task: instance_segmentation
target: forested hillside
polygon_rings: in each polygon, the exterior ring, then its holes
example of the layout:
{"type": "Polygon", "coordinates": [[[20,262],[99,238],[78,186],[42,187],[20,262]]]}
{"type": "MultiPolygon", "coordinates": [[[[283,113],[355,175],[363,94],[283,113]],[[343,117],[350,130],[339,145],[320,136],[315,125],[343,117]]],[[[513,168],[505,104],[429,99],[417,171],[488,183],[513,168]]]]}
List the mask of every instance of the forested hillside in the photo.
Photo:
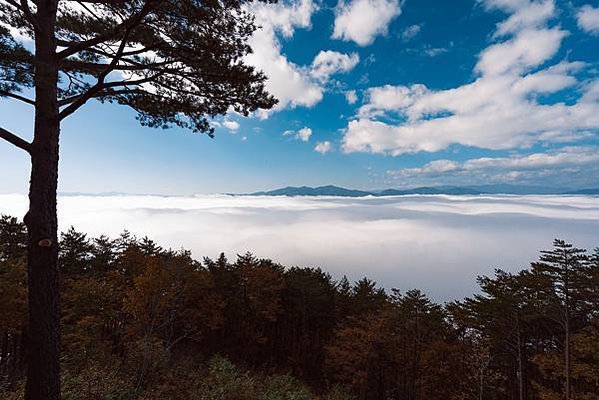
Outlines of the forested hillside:
{"type": "MultiPolygon", "coordinates": [[[[515,274],[497,270],[494,276],[479,278],[480,293],[466,299],[437,305],[418,290],[387,292],[366,278],[354,283],[344,279],[337,281],[321,269],[288,267],[248,254],[229,260],[223,254],[216,260],[195,261],[187,251],[165,250],[148,238],[137,238],[126,232],[114,240],[104,236],[94,239],[72,229],[62,235],[60,255],[62,306],[62,387],[64,399],[237,399],[241,400],[376,399],[432,400],[437,399],[566,399],[590,400],[599,398],[599,249],[589,253],[558,240],[525,270],[515,274]]],[[[0,221],[0,399],[22,398],[27,327],[26,231],[21,221],[5,216],[0,221]]]]}

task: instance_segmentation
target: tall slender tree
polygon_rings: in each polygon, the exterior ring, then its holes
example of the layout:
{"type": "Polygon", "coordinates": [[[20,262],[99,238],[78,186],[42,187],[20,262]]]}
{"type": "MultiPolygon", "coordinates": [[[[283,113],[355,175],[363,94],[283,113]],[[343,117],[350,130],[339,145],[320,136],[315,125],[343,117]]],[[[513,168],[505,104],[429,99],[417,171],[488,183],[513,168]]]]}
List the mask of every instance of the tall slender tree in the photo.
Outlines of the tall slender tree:
{"type": "Polygon", "coordinates": [[[231,110],[246,115],[255,110],[272,108],[276,101],[264,89],[265,76],[244,63],[244,56],[250,52],[247,40],[256,28],[253,17],[245,5],[252,0],[0,0],[0,36],[0,96],[24,103],[34,108],[34,130],[32,143],[1,127],[0,138],[28,153],[31,159],[30,204],[25,220],[28,230],[28,270],[29,302],[27,399],[59,399],[59,301],[57,261],[58,255],[56,197],[58,178],[60,123],[92,99],[129,106],[137,112],[139,121],[146,126],[165,128],[174,125],[213,135],[210,118],[231,110]],[[19,36],[31,38],[33,45],[20,43],[19,36]]]}
{"type": "Polygon", "coordinates": [[[539,260],[531,264],[533,274],[537,275],[540,281],[546,281],[544,293],[548,314],[554,317],[555,321],[563,330],[564,383],[564,399],[568,400],[572,399],[571,388],[572,371],[571,366],[572,352],[571,348],[572,322],[574,315],[578,310],[581,300],[581,290],[584,290],[585,276],[587,261],[586,251],[575,247],[571,244],[556,238],[553,250],[543,251],[539,260]]]}

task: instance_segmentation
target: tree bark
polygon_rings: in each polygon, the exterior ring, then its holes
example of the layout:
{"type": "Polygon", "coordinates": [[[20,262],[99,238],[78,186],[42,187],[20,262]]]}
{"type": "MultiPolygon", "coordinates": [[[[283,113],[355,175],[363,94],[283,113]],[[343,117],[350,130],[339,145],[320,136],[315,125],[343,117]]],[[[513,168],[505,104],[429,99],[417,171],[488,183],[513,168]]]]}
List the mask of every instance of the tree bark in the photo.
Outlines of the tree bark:
{"type": "Polygon", "coordinates": [[[565,400],[570,400],[571,396],[571,363],[570,334],[571,336],[570,327],[570,284],[569,273],[570,263],[566,254],[564,266],[564,303],[565,325],[565,344],[564,348],[565,352],[565,400]]]}
{"type": "Polygon", "coordinates": [[[519,313],[517,317],[518,319],[517,335],[518,357],[518,372],[519,394],[519,400],[524,400],[524,382],[523,369],[522,350],[522,346],[519,315],[519,313]]]}
{"type": "Polygon", "coordinates": [[[571,360],[570,337],[570,324],[569,305],[567,301],[566,304],[565,329],[565,393],[565,399],[570,400],[571,396],[571,360]]]}
{"type": "Polygon", "coordinates": [[[29,197],[30,205],[25,220],[28,230],[28,266],[29,312],[27,370],[27,378],[25,400],[58,400],[60,396],[60,372],[59,359],[60,325],[57,220],[56,196],[57,192],[59,147],[59,125],[57,95],[58,70],[55,53],[56,49],[55,31],[57,0],[39,0],[37,4],[36,18],[39,24],[35,37],[36,64],[35,69],[35,113],[34,138],[31,148],[31,175],[29,197]]]}

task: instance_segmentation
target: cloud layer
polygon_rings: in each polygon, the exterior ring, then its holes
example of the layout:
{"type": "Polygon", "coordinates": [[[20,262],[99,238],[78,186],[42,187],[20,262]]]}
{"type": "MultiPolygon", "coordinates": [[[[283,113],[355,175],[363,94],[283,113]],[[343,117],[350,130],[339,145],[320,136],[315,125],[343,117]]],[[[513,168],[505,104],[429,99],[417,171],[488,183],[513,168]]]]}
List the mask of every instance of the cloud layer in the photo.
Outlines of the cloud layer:
{"type": "MultiPolygon", "coordinates": [[[[547,248],[554,237],[562,237],[588,249],[598,245],[596,233],[599,229],[599,198],[586,197],[532,196],[460,196],[412,196],[381,198],[314,198],[201,196],[193,197],[121,196],[61,196],[59,200],[60,229],[65,230],[71,225],[92,235],[108,234],[114,237],[126,228],[138,236],[147,235],[167,247],[191,249],[196,258],[207,256],[216,257],[221,250],[231,255],[251,251],[260,256],[272,258],[287,265],[320,266],[338,278],[345,274],[354,280],[366,275],[388,288],[395,287],[404,290],[415,287],[424,289],[436,299],[445,300],[471,294],[475,287],[476,274],[489,274],[496,267],[514,270],[524,267],[538,256],[538,250],[547,248]]],[[[28,201],[24,195],[0,195],[0,213],[23,216],[28,201]]]]}
{"type": "Polygon", "coordinates": [[[595,146],[572,146],[544,152],[524,155],[513,155],[506,157],[485,157],[475,158],[460,162],[447,159],[441,159],[430,162],[421,167],[387,171],[387,177],[389,181],[397,185],[432,184],[467,184],[465,185],[509,182],[528,183],[543,183],[553,186],[561,185],[566,188],[570,187],[583,186],[587,181],[588,176],[595,176],[599,171],[599,149],[595,146]]]}

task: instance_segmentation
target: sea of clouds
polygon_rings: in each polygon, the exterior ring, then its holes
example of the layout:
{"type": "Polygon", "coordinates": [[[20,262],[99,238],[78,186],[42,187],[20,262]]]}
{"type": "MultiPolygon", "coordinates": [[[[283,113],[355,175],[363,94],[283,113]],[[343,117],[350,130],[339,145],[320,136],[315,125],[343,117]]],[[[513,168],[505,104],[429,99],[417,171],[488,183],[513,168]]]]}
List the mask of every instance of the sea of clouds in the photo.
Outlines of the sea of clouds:
{"type": "MultiPolygon", "coordinates": [[[[59,197],[60,229],[64,231],[70,226],[93,235],[105,234],[115,237],[125,229],[139,236],[146,235],[165,247],[191,249],[195,258],[216,257],[222,250],[230,257],[249,251],[261,257],[270,258],[285,265],[321,267],[336,278],[347,275],[352,281],[366,275],[385,288],[420,288],[436,300],[443,301],[470,295],[476,290],[475,276],[482,274],[491,274],[496,267],[515,272],[537,258],[539,250],[550,248],[553,238],[559,237],[589,249],[599,246],[599,197],[575,196],[405,196],[350,198],[328,197],[267,197],[208,195],[185,197],[123,195],[100,196],[71,195],[59,197]]],[[[0,195],[0,213],[22,217],[28,208],[26,195],[0,195]]]]}

